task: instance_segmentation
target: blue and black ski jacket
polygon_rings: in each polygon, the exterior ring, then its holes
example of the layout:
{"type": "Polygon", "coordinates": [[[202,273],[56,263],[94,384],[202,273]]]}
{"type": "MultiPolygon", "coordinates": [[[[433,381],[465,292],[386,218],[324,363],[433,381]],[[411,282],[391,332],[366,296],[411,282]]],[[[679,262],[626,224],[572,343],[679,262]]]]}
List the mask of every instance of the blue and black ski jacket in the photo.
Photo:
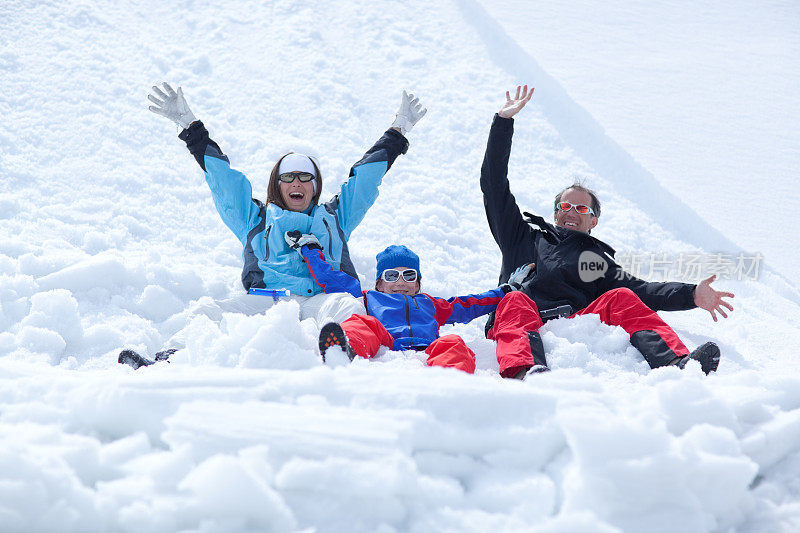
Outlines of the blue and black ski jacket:
{"type": "Polygon", "coordinates": [[[331,268],[321,251],[303,245],[302,254],[310,272],[325,293],[347,292],[356,297],[363,297],[367,313],[378,319],[394,339],[392,350],[423,349],[439,337],[439,329],[443,324],[465,323],[494,311],[507,290],[499,287],[480,294],[473,294],[445,299],[422,293],[411,296],[384,293],[374,290],[362,291],[358,281],[340,271],[331,268]]]}
{"type": "Polygon", "coordinates": [[[399,154],[407,152],[408,140],[396,130],[389,129],[351,169],[348,181],[343,184],[339,193],[328,202],[315,206],[307,213],[289,211],[272,204],[265,204],[252,197],[252,186],[244,174],[231,168],[229,160],[210,136],[201,121],[196,121],[179,134],[203,170],[217,210],[225,224],[237,237],[244,247],[242,281],[245,290],[252,288],[287,289],[294,295],[311,296],[323,291],[313,280],[301,257],[286,244],[284,236],[286,231],[297,230],[305,234],[314,234],[322,245],[325,259],[333,266],[355,279],[357,274],[350,258],[347,242],[352,232],[363,219],[367,211],[377,199],[379,186],[383,177],[399,154]]]}

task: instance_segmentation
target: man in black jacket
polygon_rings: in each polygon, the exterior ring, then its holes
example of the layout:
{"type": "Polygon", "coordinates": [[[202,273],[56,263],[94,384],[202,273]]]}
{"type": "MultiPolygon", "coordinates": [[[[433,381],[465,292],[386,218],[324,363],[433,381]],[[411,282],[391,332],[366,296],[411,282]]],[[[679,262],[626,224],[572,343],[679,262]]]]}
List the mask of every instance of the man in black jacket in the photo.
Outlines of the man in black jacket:
{"type": "Polygon", "coordinates": [[[515,98],[506,91],[506,102],[494,118],[482,167],[480,180],[489,227],[502,252],[500,283],[505,282],[514,271],[528,266],[532,273],[525,282],[523,291],[533,302],[523,298],[505,297],[487,326],[487,336],[501,343],[513,344],[518,347],[519,359],[500,371],[504,377],[524,378],[534,363],[534,355],[541,350],[541,342],[536,331],[547,319],[591,313],[598,314],[604,323],[620,326],[630,334],[631,344],[639,350],[652,368],[675,364],[683,368],[689,359],[698,359],[705,374],[717,369],[720,353],[715,343],[707,343],[690,353],[674,331],[654,312],[659,310],[672,311],[700,307],[707,310],[716,322],[716,313],[728,317],[723,308],[734,309],[723,297],[733,297],[733,293],[717,291],[710,287],[714,275],[698,284],[646,282],[627,273],[614,260],[614,249],[589,234],[599,221],[600,205],[595,193],[577,183],[561,191],[554,201],[554,225],[541,217],[521,212],[509,188],[507,173],[513,133],[513,118],[531,99],[534,91],[526,86],[517,88],[515,98]]]}

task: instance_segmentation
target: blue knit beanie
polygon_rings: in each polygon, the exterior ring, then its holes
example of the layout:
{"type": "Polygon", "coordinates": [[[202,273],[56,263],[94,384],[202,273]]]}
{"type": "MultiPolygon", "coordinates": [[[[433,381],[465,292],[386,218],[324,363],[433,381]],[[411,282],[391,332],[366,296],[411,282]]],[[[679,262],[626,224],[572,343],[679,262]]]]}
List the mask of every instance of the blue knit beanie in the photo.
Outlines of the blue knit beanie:
{"type": "Polygon", "coordinates": [[[413,251],[402,245],[391,245],[376,255],[377,263],[377,270],[376,281],[380,279],[381,275],[384,270],[402,266],[415,269],[418,274],[418,279],[421,279],[421,272],[419,266],[419,257],[413,251]]]}

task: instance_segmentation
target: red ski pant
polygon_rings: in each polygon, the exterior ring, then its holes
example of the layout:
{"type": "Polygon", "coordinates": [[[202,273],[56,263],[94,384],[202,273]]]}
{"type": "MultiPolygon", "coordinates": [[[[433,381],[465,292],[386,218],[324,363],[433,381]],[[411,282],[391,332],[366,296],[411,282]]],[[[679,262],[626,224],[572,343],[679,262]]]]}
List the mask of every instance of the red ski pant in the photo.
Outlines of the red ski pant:
{"type": "Polygon", "coordinates": [[[497,341],[496,353],[502,377],[511,377],[524,368],[528,368],[535,365],[528,334],[529,331],[537,331],[543,324],[536,305],[526,294],[520,291],[514,291],[505,295],[496,308],[494,326],[488,331],[487,338],[497,341]]]}
{"type": "MultiPolygon", "coordinates": [[[[657,314],[643,303],[629,288],[618,288],[606,292],[586,307],[570,317],[592,313],[598,314],[603,323],[622,327],[631,337],[632,343],[641,351],[652,368],[668,364],[674,357],[686,355],[690,352],[669,325],[664,322],[657,314]]],[[[527,332],[538,330],[543,324],[536,305],[528,296],[517,290],[506,295],[497,307],[494,324],[487,337],[497,342],[497,354],[501,375],[505,377],[512,376],[521,369],[535,365],[527,332]]]]}
{"type": "Polygon", "coordinates": [[[571,316],[577,316],[591,313],[599,315],[602,322],[609,325],[620,326],[631,336],[631,342],[643,355],[652,368],[668,365],[674,358],[686,355],[690,353],[673,329],[654,311],[647,306],[634,292],[627,288],[618,288],[606,292],[583,309],[571,316]]]}
{"type": "MultiPolygon", "coordinates": [[[[385,328],[375,317],[355,314],[341,324],[350,345],[358,356],[366,358],[374,357],[381,346],[393,347],[394,339],[385,328]]],[[[430,366],[452,367],[473,374],[475,370],[475,354],[458,335],[445,335],[433,341],[424,351],[428,356],[426,364],[430,366]]]]}

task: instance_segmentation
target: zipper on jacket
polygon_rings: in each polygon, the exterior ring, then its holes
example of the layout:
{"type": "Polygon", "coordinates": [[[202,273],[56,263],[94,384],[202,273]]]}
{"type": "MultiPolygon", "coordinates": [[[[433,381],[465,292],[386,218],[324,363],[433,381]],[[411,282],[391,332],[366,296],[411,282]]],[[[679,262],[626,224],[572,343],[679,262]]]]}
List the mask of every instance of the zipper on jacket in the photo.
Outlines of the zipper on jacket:
{"type": "Polygon", "coordinates": [[[330,257],[333,257],[332,248],[332,236],[329,224],[325,218],[323,218],[323,222],[328,232],[329,239],[328,240],[328,252],[330,255],[330,257]]]}
{"type": "Polygon", "coordinates": [[[271,231],[272,225],[271,225],[266,229],[265,234],[265,260],[266,262],[269,258],[270,252],[269,248],[269,244],[268,240],[270,231],[271,231]]]}
{"type": "MultiPolygon", "coordinates": [[[[409,331],[409,337],[413,337],[413,332],[410,320],[410,307],[408,301],[408,296],[404,295],[406,312],[406,320],[408,325],[409,331]]],[[[415,304],[416,306],[416,301],[415,304]]]]}

